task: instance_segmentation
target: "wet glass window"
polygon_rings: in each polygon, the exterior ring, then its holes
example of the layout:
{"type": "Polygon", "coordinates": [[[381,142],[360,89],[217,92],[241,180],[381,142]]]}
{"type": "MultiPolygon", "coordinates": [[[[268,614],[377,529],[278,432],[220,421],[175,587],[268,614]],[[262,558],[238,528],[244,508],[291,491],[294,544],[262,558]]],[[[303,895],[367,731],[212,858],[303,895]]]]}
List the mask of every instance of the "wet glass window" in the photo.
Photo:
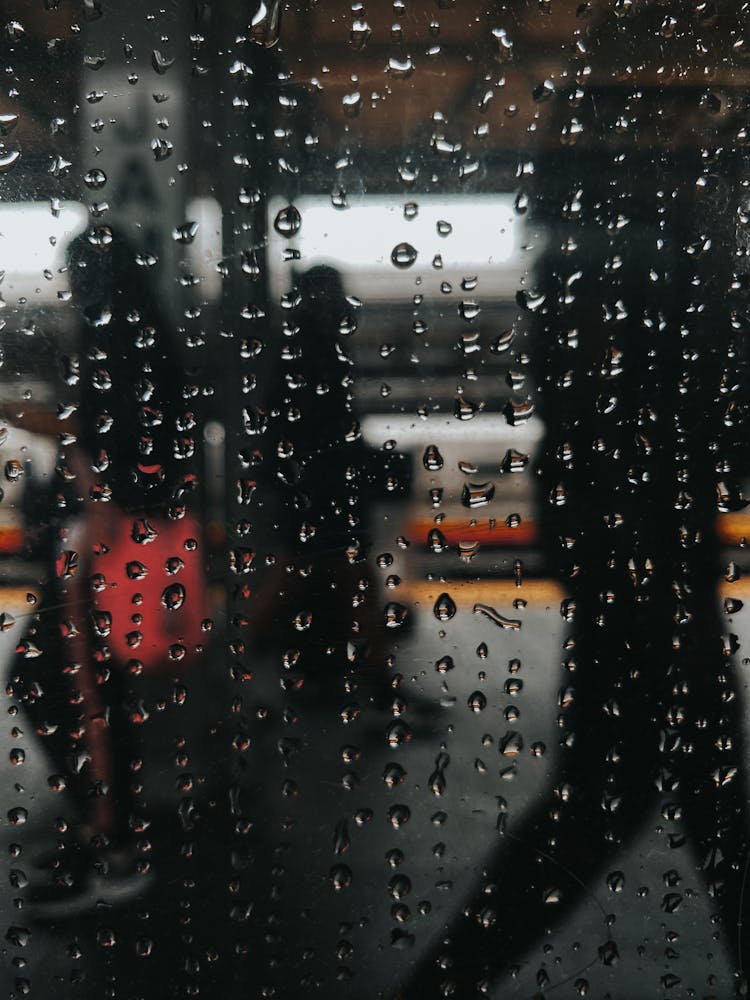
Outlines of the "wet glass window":
{"type": "Polygon", "coordinates": [[[3,674],[0,791],[0,982],[6,997],[130,1000],[326,997],[395,1000],[591,998],[728,1000],[750,992],[750,827],[746,709],[750,514],[750,5],[736,0],[251,0],[160,4],[147,0],[3,0],[0,21],[0,652],[3,674]]]}

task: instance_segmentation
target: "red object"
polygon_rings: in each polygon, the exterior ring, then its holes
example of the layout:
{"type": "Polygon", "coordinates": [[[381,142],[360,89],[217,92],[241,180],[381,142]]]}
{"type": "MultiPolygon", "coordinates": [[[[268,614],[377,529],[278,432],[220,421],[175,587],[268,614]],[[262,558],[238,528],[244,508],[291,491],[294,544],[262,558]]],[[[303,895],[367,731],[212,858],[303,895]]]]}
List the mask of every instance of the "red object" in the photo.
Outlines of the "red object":
{"type": "Polygon", "coordinates": [[[104,524],[99,526],[91,564],[92,578],[95,582],[93,619],[96,633],[108,645],[113,659],[135,671],[168,670],[194,657],[205,638],[203,623],[206,617],[207,591],[203,562],[200,522],[187,516],[176,521],[160,517],[134,517],[115,510],[104,524]]]}

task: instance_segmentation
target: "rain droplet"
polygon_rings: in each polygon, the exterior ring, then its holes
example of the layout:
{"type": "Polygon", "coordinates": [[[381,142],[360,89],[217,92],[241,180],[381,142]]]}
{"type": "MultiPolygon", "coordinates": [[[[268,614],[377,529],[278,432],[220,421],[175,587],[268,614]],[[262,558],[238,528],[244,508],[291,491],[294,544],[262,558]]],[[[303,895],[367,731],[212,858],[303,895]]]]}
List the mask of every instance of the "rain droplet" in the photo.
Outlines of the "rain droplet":
{"type": "Polygon", "coordinates": [[[354,117],[358,115],[361,110],[362,104],[362,99],[359,91],[355,91],[344,95],[342,99],[342,104],[345,115],[349,117],[354,117]]]}
{"type": "Polygon", "coordinates": [[[543,305],[546,300],[546,296],[540,292],[536,292],[523,290],[519,290],[516,294],[516,302],[521,309],[532,312],[536,312],[543,305]]]}
{"type": "Polygon", "coordinates": [[[412,59],[409,55],[403,59],[399,59],[395,57],[390,57],[388,61],[387,71],[390,76],[397,79],[401,79],[408,78],[413,72],[415,67],[412,59]]]}
{"type": "Polygon", "coordinates": [[[388,820],[394,828],[399,828],[405,825],[409,820],[411,816],[410,810],[407,805],[398,804],[390,807],[388,814],[388,820]]]}
{"type": "Polygon", "coordinates": [[[404,269],[408,268],[414,264],[418,255],[417,250],[410,244],[406,242],[402,242],[395,246],[391,254],[391,260],[394,265],[400,269],[404,269]]]}
{"type": "Polygon", "coordinates": [[[453,658],[449,655],[445,655],[438,660],[435,665],[435,669],[440,673],[444,674],[454,669],[455,665],[453,658]]]}
{"type": "Polygon", "coordinates": [[[292,237],[299,231],[302,222],[300,213],[295,206],[289,205],[279,211],[276,216],[274,222],[274,229],[282,236],[288,238],[292,237]]]}
{"type": "Polygon", "coordinates": [[[481,312],[481,308],[478,303],[472,300],[463,300],[458,307],[458,311],[460,315],[465,321],[470,322],[478,318],[481,312]]]}
{"type": "Polygon", "coordinates": [[[383,775],[383,780],[388,788],[394,788],[402,782],[406,776],[406,772],[402,766],[394,761],[386,765],[383,775]]]}
{"type": "Polygon", "coordinates": [[[0,115],[0,135],[5,136],[9,135],[14,130],[17,125],[20,117],[14,113],[4,113],[0,115]]]}
{"type": "Polygon", "coordinates": [[[107,180],[107,176],[105,172],[99,168],[93,168],[84,175],[84,182],[90,189],[98,189],[104,186],[107,180]]]}
{"type": "Polygon", "coordinates": [[[169,158],[173,152],[173,144],[168,140],[164,138],[154,138],[151,142],[151,147],[154,157],[157,162],[161,162],[169,158]]]}
{"type": "Polygon", "coordinates": [[[403,874],[393,875],[388,884],[388,890],[390,895],[396,900],[400,900],[408,896],[411,891],[411,882],[409,878],[403,874]]]}
{"type": "Polygon", "coordinates": [[[430,471],[440,471],[444,465],[444,460],[437,446],[431,443],[425,450],[423,456],[423,464],[425,468],[430,471]]]}
{"type": "Polygon", "coordinates": [[[457,608],[455,603],[447,592],[440,594],[435,603],[433,609],[434,616],[440,621],[447,621],[453,618],[457,612],[457,608]]]}
{"type": "Polygon", "coordinates": [[[348,826],[346,820],[342,820],[336,826],[334,833],[333,851],[337,855],[343,855],[349,848],[351,843],[348,831],[348,826]]]}
{"type": "Polygon", "coordinates": [[[455,398],[454,407],[454,416],[458,419],[464,421],[472,419],[482,407],[481,404],[475,403],[461,396],[455,398]]]}
{"type": "Polygon", "coordinates": [[[164,589],[161,599],[163,605],[166,609],[174,611],[180,609],[184,604],[186,593],[185,588],[182,584],[176,583],[164,589]]]}
{"type": "Polygon", "coordinates": [[[623,871],[617,870],[610,873],[607,877],[607,883],[609,890],[613,893],[619,893],[623,891],[625,883],[625,877],[623,871]]]}
{"type": "Polygon", "coordinates": [[[412,739],[412,732],[409,726],[400,718],[391,723],[386,732],[386,738],[388,743],[391,748],[395,748],[408,742],[412,739]]]}
{"type": "Polygon", "coordinates": [[[389,628],[397,628],[404,624],[408,614],[408,609],[404,606],[396,602],[389,602],[385,608],[385,625],[389,628]]]}
{"type": "Polygon", "coordinates": [[[485,709],[487,702],[486,696],[482,692],[477,690],[470,694],[467,703],[468,707],[472,712],[477,713],[482,711],[485,709]]]}
{"type": "Polygon", "coordinates": [[[532,400],[526,399],[527,400],[517,401],[509,400],[504,409],[504,413],[508,424],[512,426],[519,426],[528,422],[534,413],[534,405],[532,400]]]}
{"type": "Polygon", "coordinates": [[[522,472],[527,466],[529,459],[528,455],[514,449],[508,449],[502,462],[501,468],[504,473],[515,473],[522,472]]]}
{"type": "Polygon", "coordinates": [[[427,543],[428,548],[434,553],[438,554],[441,553],[447,549],[447,541],[443,533],[437,528],[432,528],[428,534],[427,543]]]}
{"type": "Polygon", "coordinates": [[[251,18],[248,33],[251,40],[257,44],[269,48],[274,46],[279,42],[280,32],[280,16],[281,4],[280,0],[259,0],[255,12],[251,18]]]}
{"type": "Polygon", "coordinates": [[[509,731],[503,736],[499,742],[499,753],[504,756],[518,756],[521,752],[523,748],[523,740],[520,733],[513,731],[509,731]]]}
{"type": "Polygon", "coordinates": [[[183,244],[192,244],[199,229],[199,223],[195,221],[189,221],[176,227],[172,231],[172,239],[176,242],[183,244]]]}
{"type": "Polygon", "coordinates": [[[21,154],[19,150],[2,150],[0,153],[0,172],[4,172],[10,170],[20,158],[21,154]]]}
{"type": "Polygon", "coordinates": [[[357,19],[352,24],[350,32],[350,43],[355,51],[360,51],[365,47],[371,35],[371,30],[367,21],[357,19]]]}
{"type": "Polygon", "coordinates": [[[164,75],[173,64],[175,60],[174,57],[168,57],[159,50],[152,50],[151,62],[154,69],[159,75],[164,75]]]}
{"type": "Polygon", "coordinates": [[[446,792],[446,785],[445,770],[450,762],[450,756],[442,750],[438,755],[435,762],[435,768],[428,781],[429,786],[434,795],[441,796],[446,792]]]}
{"type": "Polygon", "coordinates": [[[504,353],[509,350],[515,338],[515,332],[513,329],[509,329],[500,334],[493,341],[490,348],[494,353],[504,353]]]}
{"type": "Polygon", "coordinates": [[[489,504],[495,494],[495,485],[492,481],[487,483],[477,484],[470,483],[463,486],[461,501],[463,505],[470,509],[480,508],[489,504]]]}
{"type": "Polygon", "coordinates": [[[741,610],[744,602],[739,599],[731,598],[725,598],[723,607],[726,614],[735,614],[741,610]]]}
{"type": "Polygon", "coordinates": [[[482,614],[488,618],[499,627],[505,629],[520,630],[522,626],[521,620],[507,618],[490,606],[476,602],[473,609],[474,614],[482,614]]]}

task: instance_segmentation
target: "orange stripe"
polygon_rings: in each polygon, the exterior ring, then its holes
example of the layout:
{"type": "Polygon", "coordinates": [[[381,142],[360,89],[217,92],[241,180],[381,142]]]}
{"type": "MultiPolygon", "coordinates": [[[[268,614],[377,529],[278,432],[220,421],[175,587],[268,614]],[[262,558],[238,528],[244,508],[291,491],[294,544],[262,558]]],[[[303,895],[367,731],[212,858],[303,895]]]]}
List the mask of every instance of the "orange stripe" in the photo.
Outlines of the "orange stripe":
{"type": "Polygon", "coordinates": [[[436,529],[440,531],[449,545],[476,542],[489,547],[528,547],[538,540],[539,535],[536,523],[531,520],[524,520],[515,528],[508,527],[504,521],[496,522],[493,527],[489,519],[473,519],[469,521],[452,521],[448,520],[438,523],[432,518],[415,518],[408,523],[407,532],[411,539],[423,538],[426,545],[428,535],[431,530],[436,529]]]}
{"type": "Polygon", "coordinates": [[[746,538],[750,539],[750,516],[740,513],[736,514],[728,514],[720,516],[717,523],[717,532],[720,542],[729,545],[738,545],[743,542],[746,538]]]}
{"type": "MultiPolygon", "coordinates": [[[[422,538],[426,541],[429,532],[436,528],[442,533],[449,545],[456,546],[461,542],[468,543],[475,541],[486,547],[514,548],[519,547],[528,547],[539,542],[540,536],[538,525],[533,519],[523,519],[517,528],[510,528],[502,521],[491,526],[489,519],[470,521],[452,521],[447,519],[439,524],[432,518],[414,518],[408,524],[408,532],[411,539],[422,538]]],[[[743,514],[727,514],[719,517],[717,521],[717,534],[720,542],[725,545],[738,545],[750,540],[750,516],[743,514]]]]}
{"type": "Polygon", "coordinates": [[[422,603],[432,605],[442,593],[447,592],[458,606],[471,606],[476,602],[496,605],[500,611],[512,609],[512,602],[517,599],[522,599],[528,602],[529,606],[541,604],[557,607],[565,595],[563,588],[556,581],[544,579],[535,579],[526,581],[519,587],[511,580],[500,580],[482,579],[477,581],[410,582],[405,581],[400,585],[396,594],[400,601],[418,604],[422,603]]]}

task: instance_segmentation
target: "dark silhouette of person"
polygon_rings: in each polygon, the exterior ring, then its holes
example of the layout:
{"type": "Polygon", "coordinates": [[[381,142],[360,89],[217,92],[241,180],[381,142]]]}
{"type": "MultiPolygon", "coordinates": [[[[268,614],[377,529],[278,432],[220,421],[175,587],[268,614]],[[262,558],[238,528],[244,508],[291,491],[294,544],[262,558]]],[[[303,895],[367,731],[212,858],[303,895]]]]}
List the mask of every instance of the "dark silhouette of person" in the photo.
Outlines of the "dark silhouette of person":
{"type": "Polygon", "coordinates": [[[362,685],[371,694],[386,697],[387,683],[383,652],[371,639],[380,632],[375,623],[376,604],[365,557],[370,543],[369,505],[374,492],[383,491],[390,467],[387,457],[375,454],[364,444],[353,406],[353,363],[340,330],[352,319],[339,274],[333,267],[320,265],[307,270],[296,280],[293,299],[295,306],[282,324],[284,336],[274,471],[280,493],[277,521],[285,580],[281,596],[272,594],[273,604],[260,623],[265,635],[287,642],[282,657],[285,673],[284,686],[325,701],[362,685]]]}
{"type": "MultiPolygon", "coordinates": [[[[147,605],[153,586],[177,596],[184,592],[185,564],[199,557],[185,552],[169,531],[173,521],[181,538],[195,534],[194,524],[180,529],[191,478],[185,471],[185,459],[192,454],[181,393],[181,364],[171,330],[131,243],[118,231],[96,226],[74,240],[67,251],[73,303],[80,317],[79,355],[75,364],[77,419],[65,428],[58,464],[59,488],[42,513],[39,495],[29,495],[27,516],[33,524],[48,525],[47,552],[53,561],[32,632],[40,653],[33,661],[20,660],[27,706],[74,807],[72,850],[52,860],[52,893],[41,888],[36,902],[53,903],[56,890],[62,900],[83,888],[94,863],[106,876],[111,862],[131,862],[138,823],[136,756],[132,728],[140,710],[136,679],[145,667],[168,661],[179,644],[165,648],[165,630],[147,605]]],[[[201,607],[192,607],[191,615],[202,615],[201,607]]]]}
{"type": "MultiPolygon", "coordinates": [[[[607,18],[586,48],[595,69],[583,83],[555,95],[559,110],[541,128],[552,149],[540,152],[532,198],[549,246],[539,263],[534,294],[518,295],[530,321],[538,406],[546,426],[539,464],[544,551],[575,609],[564,658],[567,677],[556,770],[539,802],[520,824],[490,847],[472,893],[414,969],[401,978],[400,998],[481,996],[580,901],[588,885],[620,866],[618,859],[658,806],[679,876],[701,878],[736,974],[737,995],[746,995],[750,950],[740,927],[748,912],[745,878],[750,839],[741,692],[734,639],[719,612],[717,585],[722,573],[716,514],[743,506],[739,485],[747,469],[747,376],[741,341],[746,328],[748,278],[743,236],[735,227],[744,169],[743,156],[723,143],[725,129],[704,89],[649,85],[649,72],[667,57],[660,47],[660,25],[674,5],[647,6],[639,20],[607,18]],[[646,81],[602,71],[607,58],[624,64],[637,53],[646,81]],[[581,127],[580,143],[554,151],[554,144],[569,137],[571,118],[581,127]]],[[[617,929],[602,926],[599,957],[610,962],[617,951],[617,929]]],[[[661,906],[675,913],[682,899],[678,888],[661,906]]],[[[725,612],[742,605],[730,599],[725,612]]]]}

